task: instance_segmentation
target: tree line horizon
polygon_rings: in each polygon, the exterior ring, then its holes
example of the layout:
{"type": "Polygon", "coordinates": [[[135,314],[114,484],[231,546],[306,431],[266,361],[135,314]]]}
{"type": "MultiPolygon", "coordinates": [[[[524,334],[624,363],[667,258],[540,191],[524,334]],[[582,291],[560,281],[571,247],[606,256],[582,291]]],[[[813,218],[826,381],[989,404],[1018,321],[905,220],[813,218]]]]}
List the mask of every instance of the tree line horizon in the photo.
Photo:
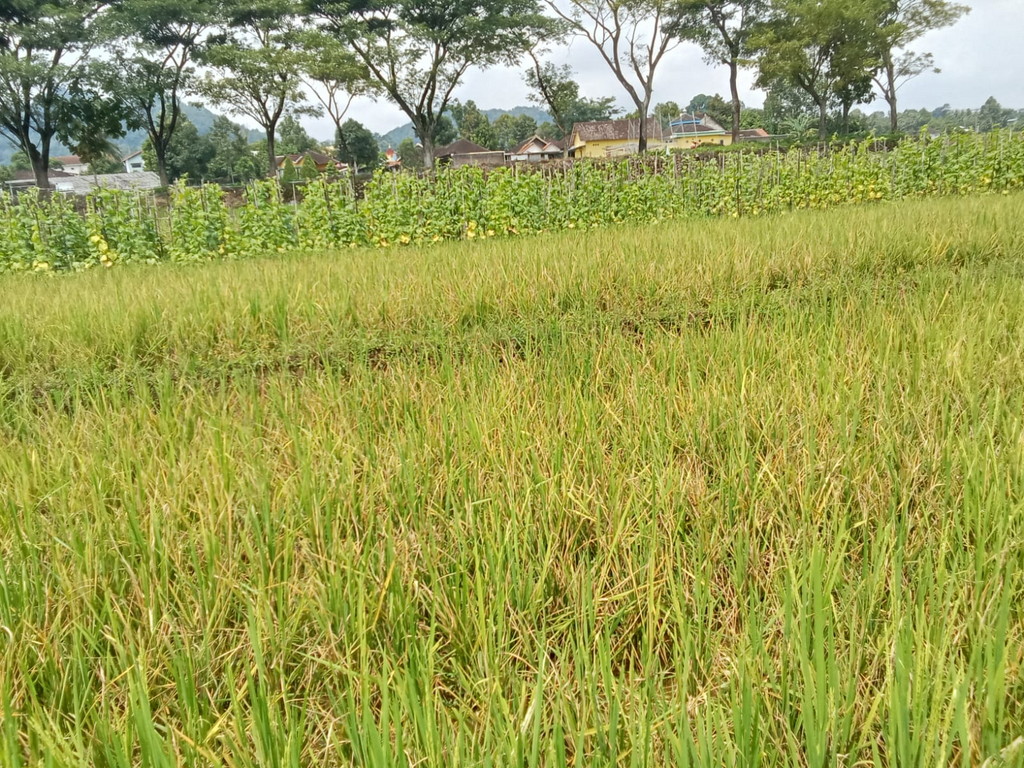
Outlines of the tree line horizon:
{"type": "MultiPolygon", "coordinates": [[[[631,116],[661,116],[676,103],[652,104],[655,78],[667,52],[683,44],[699,46],[707,62],[729,70],[730,94],[713,105],[736,139],[744,119],[736,78],[741,68],[754,70],[756,85],[782,104],[815,116],[818,136],[849,132],[852,108],[881,96],[889,108],[889,131],[899,130],[899,89],[907,80],[938,68],[933,54],[911,49],[924,33],[953,24],[970,9],[951,0],[451,0],[441,4],[433,0],[26,0],[0,10],[0,135],[13,143],[27,159],[38,185],[48,186],[51,144],[59,140],[86,162],[103,157],[127,130],[144,130],[155,170],[166,185],[174,148],[190,125],[181,112],[185,98],[193,97],[257,124],[265,135],[266,173],[275,176],[278,131],[301,116],[328,116],[335,128],[336,142],[351,140],[367,151],[367,130],[346,116],[356,95],[390,100],[409,120],[420,143],[423,166],[433,168],[435,149],[452,129],[451,115],[465,137],[488,121],[471,101],[461,105],[453,96],[469,68],[524,64],[532,101],[550,113],[552,131],[566,137],[574,123],[618,115],[614,97],[584,98],[570,66],[551,62],[550,51],[570,38],[582,39],[598,53],[634,108],[631,116]]],[[[647,122],[640,120],[637,150],[647,150],[647,122]]]]}

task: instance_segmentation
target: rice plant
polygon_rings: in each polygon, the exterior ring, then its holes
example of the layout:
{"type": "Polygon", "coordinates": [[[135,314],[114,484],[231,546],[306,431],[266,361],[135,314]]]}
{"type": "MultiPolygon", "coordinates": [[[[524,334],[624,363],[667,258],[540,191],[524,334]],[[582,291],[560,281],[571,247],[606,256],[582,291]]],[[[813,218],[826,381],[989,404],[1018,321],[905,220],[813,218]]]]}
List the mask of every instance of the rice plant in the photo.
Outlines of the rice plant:
{"type": "Polygon", "coordinates": [[[0,762],[19,767],[567,766],[1020,766],[1024,760],[1024,198],[1017,194],[864,206],[762,219],[688,221],[394,249],[385,257],[373,250],[89,272],[54,281],[19,274],[0,279],[0,762]]]}

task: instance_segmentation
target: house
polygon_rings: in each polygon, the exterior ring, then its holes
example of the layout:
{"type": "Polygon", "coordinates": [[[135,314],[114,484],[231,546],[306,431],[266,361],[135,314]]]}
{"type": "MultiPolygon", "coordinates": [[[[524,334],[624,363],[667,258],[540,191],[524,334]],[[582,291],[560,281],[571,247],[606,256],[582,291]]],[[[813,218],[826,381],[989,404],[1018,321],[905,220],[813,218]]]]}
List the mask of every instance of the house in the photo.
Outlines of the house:
{"type": "Polygon", "coordinates": [[[313,151],[308,151],[301,154],[295,154],[276,156],[275,160],[279,175],[283,170],[288,160],[291,160],[293,165],[297,170],[303,167],[306,162],[315,164],[318,174],[328,170],[335,170],[339,168],[339,165],[335,159],[321,152],[313,151]]]}
{"type": "Polygon", "coordinates": [[[503,165],[505,161],[505,153],[500,150],[489,150],[466,139],[460,139],[435,151],[435,161],[440,165],[449,165],[453,167],[459,167],[467,165],[479,165],[490,166],[503,165]]]}
{"type": "MultiPolygon", "coordinates": [[[[15,192],[36,187],[35,173],[31,170],[18,170],[13,172],[12,178],[6,181],[5,185],[10,191],[15,192]]],[[[51,187],[57,182],[61,180],[72,179],[73,175],[63,171],[51,169],[48,175],[51,187]]]]}
{"type": "Polygon", "coordinates": [[[59,163],[63,172],[72,175],[80,175],[88,172],[89,168],[89,164],[85,162],[77,155],[65,155],[51,158],[51,163],[59,163]]]}
{"type": "Polygon", "coordinates": [[[670,122],[671,135],[668,144],[673,148],[691,149],[704,145],[714,145],[725,146],[733,144],[731,130],[727,130],[706,113],[682,113],[674,120],[670,122]]]}
{"type": "Polygon", "coordinates": [[[537,162],[559,158],[563,157],[563,143],[558,141],[551,141],[543,138],[538,135],[533,135],[508,155],[508,160],[512,162],[537,162]]]}
{"type": "Polygon", "coordinates": [[[56,191],[68,194],[84,195],[98,188],[126,191],[135,191],[154,190],[161,186],[160,177],[153,171],[137,171],[128,173],[106,174],[94,175],[90,174],[70,175],[65,178],[55,177],[51,172],[51,184],[56,191]]]}
{"type": "MultiPolygon", "coordinates": [[[[705,145],[727,146],[733,144],[731,129],[726,129],[705,113],[688,114],[684,113],[670,123],[671,131],[670,146],[677,148],[690,149],[705,145]]],[[[762,128],[740,130],[738,140],[742,142],[771,140],[771,135],[762,128]]]]}
{"type": "MultiPolygon", "coordinates": [[[[616,120],[583,122],[574,124],[571,134],[569,152],[572,157],[599,158],[615,157],[638,152],[640,125],[640,118],[626,118],[616,120]]],[[[649,150],[664,148],[665,144],[664,134],[660,121],[656,118],[648,118],[645,124],[649,150]]]]}
{"type": "Polygon", "coordinates": [[[769,140],[773,137],[764,128],[755,128],[753,129],[741,129],[739,132],[739,141],[762,141],[769,140]]]}
{"type": "Polygon", "coordinates": [[[145,165],[141,150],[128,155],[122,159],[126,173],[140,172],[145,170],[145,165]]]}

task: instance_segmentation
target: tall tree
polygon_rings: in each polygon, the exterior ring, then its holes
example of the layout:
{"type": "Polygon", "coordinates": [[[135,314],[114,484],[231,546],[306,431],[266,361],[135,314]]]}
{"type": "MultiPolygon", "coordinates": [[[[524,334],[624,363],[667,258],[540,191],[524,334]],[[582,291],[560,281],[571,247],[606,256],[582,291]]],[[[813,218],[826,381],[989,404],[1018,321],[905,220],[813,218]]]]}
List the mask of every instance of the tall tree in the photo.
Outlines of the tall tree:
{"type": "MultiPolygon", "coordinates": [[[[525,81],[531,91],[529,100],[549,111],[556,134],[548,138],[561,139],[570,135],[574,123],[611,119],[621,111],[614,105],[614,98],[588,99],[580,96],[579,87],[572,70],[568,65],[556,65],[549,61],[542,63],[536,52],[530,51],[530,57],[532,65],[525,73],[525,81]]],[[[567,145],[563,152],[569,151],[567,145]]]]}
{"type": "Polygon", "coordinates": [[[879,89],[889,108],[890,130],[894,132],[898,131],[898,91],[905,82],[925,72],[938,71],[931,53],[915,53],[906,47],[929,31],[950,26],[969,11],[969,7],[947,0],[879,0],[876,23],[877,34],[875,39],[878,58],[878,67],[874,75],[874,83],[879,89]]]}
{"type": "Polygon", "coordinates": [[[90,66],[90,56],[103,41],[102,16],[107,8],[107,0],[19,0],[5,4],[0,19],[0,136],[8,139],[28,156],[38,187],[49,187],[50,147],[55,138],[72,145],[94,131],[115,137],[123,134],[115,103],[107,102],[102,109],[91,109],[88,101],[103,97],[101,66],[90,66]],[[85,113],[103,122],[101,126],[90,125],[84,118],[85,113]]]}
{"type": "Polygon", "coordinates": [[[371,131],[353,118],[345,121],[336,134],[335,145],[335,155],[338,160],[352,167],[356,172],[373,170],[379,164],[380,152],[376,139],[371,131]]]}
{"type": "Polygon", "coordinates": [[[118,37],[114,57],[120,76],[118,92],[145,130],[153,151],[156,170],[164,187],[169,183],[166,161],[167,152],[181,116],[182,97],[191,82],[193,60],[206,41],[207,36],[217,19],[211,0],[131,0],[115,6],[111,15],[113,28],[118,37]]]}
{"type": "Polygon", "coordinates": [[[347,113],[355,96],[367,94],[367,71],[355,55],[335,37],[317,29],[310,29],[303,32],[300,38],[303,54],[303,79],[308,90],[322,107],[334,125],[336,134],[341,131],[347,113]]]}
{"type": "Polygon", "coordinates": [[[271,178],[277,175],[276,133],[279,122],[289,110],[294,114],[317,114],[318,110],[303,103],[304,95],[301,88],[302,57],[295,45],[295,15],[298,9],[292,0],[231,0],[226,9],[229,31],[223,38],[208,47],[203,56],[203,61],[211,70],[201,84],[200,91],[207,99],[226,108],[230,113],[251,118],[264,130],[266,137],[267,173],[271,178]]]}
{"type": "Polygon", "coordinates": [[[729,68],[732,137],[734,142],[738,140],[740,127],[741,109],[738,86],[738,68],[748,62],[753,53],[750,43],[751,34],[758,24],[764,21],[767,5],[766,0],[679,0],[676,10],[676,32],[683,38],[697,43],[703,50],[708,63],[723,64],[729,68]]]}
{"type": "Polygon", "coordinates": [[[496,141],[495,134],[489,119],[477,106],[473,100],[469,100],[463,104],[457,101],[453,102],[449,109],[449,113],[455,122],[459,138],[466,139],[486,148],[492,148],[496,141]]]}
{"type": "Polygon", "coordinates": [[[320,147],[317,141],[312,138],[293,114],[288,114],[282,119],[278,129],[277,148],[281,154],[301,154],[320,147]]]}
{"type": "Polygon", "coordinates": [[[223,116],[217,116],[207,137],[210,147],[211,155],[207,168],[207,174],[210,178],[231,183],[245,182],[257,177],[260,173],[248,143],[247,137],[241,128],[223,116]]]}
{"type": "MultiPolygon", "coordinates": [[[[182,115],[178,126],[165,150],[166,167],[169,181],[173,182],[186,176],[193,181],[201,181],[208,175],[208,165],[216,151],[209,137],[200,135],[195,125],[182,115]]],[[[156,151],[151,139],[147,137],[142,146],[143,159],[147,167],[154,167],[156,162],[156,151]]]]}
{"type": "Polygon", "coordinates": [[[812,99],[817,109],[820,139],[827,136],[829,108],[842,102],[845,109],[870,94],[855,86],[869,76],[873,65],[873,0],[775,0],[772,18],[758,28],[752,36],[751,45],[758,53],[758,85],[768,87],[779,81],[799,87],[812,99]]]}
{"type": "Polygon", "coordinates": [[[726,102],[718,93],[713,95],[703,94],[696,94],[687,105],[687,110],[691,113],[704,113],[723,126],[730,123],[734,115],[733,106],[730,102],[726,102]]]}
{"type": "Polygon", "coordinates": [[[494,142],[496,148],[506,151],[511,151],[521,145],[524,141],[538,132],[538,127],[535,120],[528,115],[515,116],[508,114],[503,114],[497,118],[493,124],[494,142]]]}
{"type": "Polygon", "coordinates": [[[638,150],[643,153],[647,145],[647,117],[650,108],[656,71],[666,53],[678,44],[671,17],[671,0],[568,0],[567,4],[560,0],[546,0],[550,8],[569,28],[573,33],[589,41],[597,50],[633,102],[641,118],[639,122],[638,150]]]}
{"type": "Polygon", "coordinates": [[[325,27],[356,54],[366,68],[371,86],[395,103],[411,121],[423,147],[424,163],[432,168],[438,123],[452,100],[453,92],[471,66],[485,67],[502,63],[513,63],[550,23],[539,12],[536,0],[451,0],[447,2],[432,0],[306,0],[309,8],[323,20],[325,27]]]}

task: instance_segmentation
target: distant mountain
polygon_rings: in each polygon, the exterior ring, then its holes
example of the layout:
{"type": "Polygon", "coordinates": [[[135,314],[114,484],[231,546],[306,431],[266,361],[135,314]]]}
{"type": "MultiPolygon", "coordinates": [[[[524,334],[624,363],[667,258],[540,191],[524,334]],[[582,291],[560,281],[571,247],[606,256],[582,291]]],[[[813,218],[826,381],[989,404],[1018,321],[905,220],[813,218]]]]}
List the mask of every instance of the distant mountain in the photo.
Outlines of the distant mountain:
{"type": "MultiPolygon", "coordinates": [[[[200,135],[205,135],[211,130],[217,115],[203,106],[184,103],[182,109],[182,114],[190,120],[197,128],[200,135]]],[[[142,130],[128,132],[124,137],[115,141],[125,155],[130,154],[140,149],[146,137],[146,132],[142,130]]],[[[12,155],[16,153],[18,149],[4,138],[0,138],[0,165],[8,164],[12,155]]],[[[51,157],[55,157],[70,154],[70,150],[55,140],[51,147],[51,157]]],[[[247,137],[250,142],[262,139],[264,135],[261,131],[253,129],[246,129],[243,125],[243,130],[247,132],[247,137]]]]}
{"type": "MultiPolygon", "coordinates": [[[[539,124],[552,120],[550,114],[540,108],[531,106],[517,106],[509,109],[485,109],[480,111],[492,122],[502,115],[507,114],[514,116],[529,115],[539,124]]],[[[383,150],[389,147],[396,148],[405,138],[414,138],[415,134],[412,123],[406,123],[378,137],[378,142],[383,150]]]]}
{"type": "MultiPolygon", "coordinates": [[[[212,130],[213,124],[218,115],[201,105],[182,103],[182,114],[195,125],[200,135],[205,135],[212,130]]],[[[125,154],[129,154],[140,149],[146,138],[146,132],[142,130],[130,132],[116,142],[125,152],[125,154]]],[[[256,141],[265,137],[262,131],[241,126],[250,142],[256,141]]]]}

